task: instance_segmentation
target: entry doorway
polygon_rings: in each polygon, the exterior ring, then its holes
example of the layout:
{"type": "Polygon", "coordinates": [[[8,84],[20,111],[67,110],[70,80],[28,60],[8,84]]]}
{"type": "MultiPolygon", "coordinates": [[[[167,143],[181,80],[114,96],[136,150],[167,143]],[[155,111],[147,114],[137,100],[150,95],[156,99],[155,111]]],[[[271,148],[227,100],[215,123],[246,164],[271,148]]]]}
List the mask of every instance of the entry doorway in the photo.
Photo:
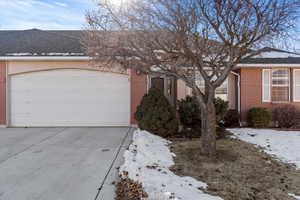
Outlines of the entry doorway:
{"type": "Polygon", "coordinates": [[[176,78],[172,77],[162,76],[151,76],[150,79],[150,83],[149,88],[151,88],[153,87],[158,89],[162,91],[167,99],[168,99],[171,105],[175,106],[176,104],[176,95],[177,97],[176,88],[176,78]]]}

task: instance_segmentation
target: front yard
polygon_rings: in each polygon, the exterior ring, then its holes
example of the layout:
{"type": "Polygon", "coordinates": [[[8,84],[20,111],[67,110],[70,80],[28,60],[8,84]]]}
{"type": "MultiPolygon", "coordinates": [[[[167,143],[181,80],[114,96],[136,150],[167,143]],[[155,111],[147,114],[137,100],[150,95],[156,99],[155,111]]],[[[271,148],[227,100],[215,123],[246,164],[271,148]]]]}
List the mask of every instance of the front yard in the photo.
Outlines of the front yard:
{"type": "Polygon", "coordinates": [[[175,199],[190,200],[200,199],[203,200],[247,200],[269,200],[273,199],[277,200],[291,200],[300,199],[300,170],[296,168],[300,166],[300,132],[294,131],[282,131],[251,129],[229,129],[234,135],[217,141],[218,145],[218,157],[216,162],[212,162],[200,154],[200,143],[199,139],[173,139],[171,142],[151,134],[145,131],[136,131],[134,135],[133,142],[128,150],[125,154],[125,163],[120,169],[120,173],[124,175],[124,171],[128,172],[129,178],[142,184],[144,190],[147,194],[144,199],[157,200],[175,199]]]}

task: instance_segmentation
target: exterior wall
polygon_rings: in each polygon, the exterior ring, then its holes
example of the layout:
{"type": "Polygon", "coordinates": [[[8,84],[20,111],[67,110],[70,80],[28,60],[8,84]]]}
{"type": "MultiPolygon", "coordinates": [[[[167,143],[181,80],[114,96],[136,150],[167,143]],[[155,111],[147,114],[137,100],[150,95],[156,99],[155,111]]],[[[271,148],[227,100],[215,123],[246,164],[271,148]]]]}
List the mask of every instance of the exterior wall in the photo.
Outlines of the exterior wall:
{"type": "Polygon", "coordinates": [[[8,75],[12,75],[14,74],[31,72],[35,71],[39,71],[55,69],[63,69],[67,68],[82,69],[87,69],[98,70],[98,68],[93,66],[90,62],[86,61],[9,61],[8,64],[8,75]]]}
{"type": "Polygon", "coordinates": [[[228,77],[228,96],[227,96],[229,104],[229,109],[237,109],[237,93],[236,86],[237,88],[236,76],[231,73],[228,77]]]}
{"type": "Polygon", "coordinates": [[[131,70],[130,72],[131,82],[131,120],[131,124],[137,124],[136,120],[134,118],[134,114],[136,111],[137,106],[140,104],[142,98],[147,91],[147,75],[137,75],[136,71],[135,70],[131,70]]]}
{"type": "Polygon", "coordinates": [[[6,125],[6,65],[5,61],[0,61],[0,125],[6,125]]]}
{"type": "Polygon", "coordinates": [[[191,95],[191,89],[187,86],[186,86],[185,82],[179,79],[177,82],[177,100],[180,100],[185,98],[186,96],[191,95]]]}
{"type": "MultiPolygon", "coordinates": [[[[228,94],[229,108],[232,109],[237,109],[237,105],[236,98],[237,100],[236,84],[237,84],[235,75],[231,74],[228,77],[228,94]]],[[[178,80],[177,85],[177,99],[179,100],[183,99],[188,95],[192,95],[191,89],[187,86],[186,85],[184,81],[180,80],[178,80]]]]}
{"type": "Polygon", "coordinates": [[[260,67],[255,67],[247,68],[243,67],[240,69],[241,81],[241,114],[242,120],[244,123],[247,119],[247,111],[253,107],[264,107],[269,109],[270,111],[276,106],[284,104],[291,104],[296,106],[300,108],[300,102],[292,102],[292,94],[291,97],[291,102],[286,103],[282,103],[262,102],[262,69],[265,69],[260,67]]]}

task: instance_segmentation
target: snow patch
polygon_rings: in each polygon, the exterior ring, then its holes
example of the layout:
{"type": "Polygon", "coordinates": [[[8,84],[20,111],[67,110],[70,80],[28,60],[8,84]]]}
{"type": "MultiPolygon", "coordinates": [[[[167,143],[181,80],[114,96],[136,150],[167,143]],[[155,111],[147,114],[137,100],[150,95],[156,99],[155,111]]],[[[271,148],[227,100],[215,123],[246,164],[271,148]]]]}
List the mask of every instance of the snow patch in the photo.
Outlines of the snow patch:
{"type": "Polygon", "coordinates": [[[298,200],[300,200],[300,196],[297,196],[293,194],[289,193],[289,196],[293,197],[298,200]]]}
{"type": "Polygon", "coordinates": [[[128,150],[124,154],[125,162],[120,168],[120,174],[124,174],[121,172],[128,172],[128,177],[133,180],[142,183],[144,190],[149,196],[148,200],[165,200],[169,199],[178,200],[193,200],[197,199],[206,200],[222,200],[222,198],[204,193],[202,190],[206,188],[207,184],[190,177],[181,177],[176,175],[168,169],[174,164],[173,158],[176,155],[169,151],[168,146],[171,142],[160,137],[153,135],[146,131],[136,130],[133,136],[133,141],[128,150]]]}
{"type": "Polygon", "coordinates": [[[283,52],[274,51],[270,51],[268,52],[264,52],[258,55],[252,57],[255,58],[283,58],[296,57],[300,57],[300,55],[295,53],[283,52]]]}
{"type": "Polygon", "coordinates": [[[284,162],[289,163],[295,164],[298,169],[300,169],[300,131],[279,131],[267,129],[260,129],[240,128],[235,129],[227,129],[235,135],[232,137],[263,147],[265,152],[275,156],[284,162]]]}
{"type": "Polygon", "coordinates": [[[5,55],[10,56],[30,56],[33,54],[31,53],[8,53],[5,55]]]}

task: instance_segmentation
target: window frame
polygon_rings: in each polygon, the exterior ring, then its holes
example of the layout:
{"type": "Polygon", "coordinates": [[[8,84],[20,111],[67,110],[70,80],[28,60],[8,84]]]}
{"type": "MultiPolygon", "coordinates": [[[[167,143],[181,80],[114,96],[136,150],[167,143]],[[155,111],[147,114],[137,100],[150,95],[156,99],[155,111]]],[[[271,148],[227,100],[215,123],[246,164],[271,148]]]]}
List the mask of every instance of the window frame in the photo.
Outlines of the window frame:
{"type": "MultiPolygon", "coordinates": [[[[225,81],[227,85],[226,90],[226,94],[223,95],[226,95],[226,100],[220,97],[222,99],[225,101],[228,101],[229,97],[228,99],[229,91],[229,75],[221,85],[225,83],[225,81]]],[[[202,80],[199,81],[199,83],[203,83],[203,85],[198,85],[198,86],[201,91],[201,88],[203,93],[205,89],[205,82],[201,74],[199,72],[198,76],[201,77],[202,80]]],[[[216,93],[217,88],[216,87],[215,94],[215,99],[217,94],[216,93]]],[[[197,76],[196,78],[198,78],[197,76]]]]}
{"type": "MultiPolygon", "coordinates": [[[[221,85],[225,83],[225,81],[227,85],[226,90],[226,100],[220,97],[219,98],[223,99],[225,101],[230,101],[228,100],[229,90],[229,75],[221,85]]],[[[215,94],[215,99],[217,94],[216,95],[217,90],[216,92],[217,89],[216,87],[215,94]]]]}
{"type": "Polygon", "coordinates": [[[272,69],[263,69],[262,72],[262,102],[272,102],[271,92],[272,88],[271,79],[272,69]],[[268,76],[269,75],[268,91],[269,97],[266,101],[266,99],[264,99],[265,93],[266,92],[264,88],[265,84],[264,72],[267,71],[269,72],[268,76]]]}
{"type": "MultiPolygon", "coordinates": [[[[263,69],[262,72],[262,102],[271,103],[286,103],[291,102],[291,83],[292,85],[291,76],[291,72],[290,68],[270,68],[266,69],[263,69]],[[272,97],[273,81],[273,71],[275,71],[276,70],[287,70],[288,72],[288,92],[289,92],[288,96],[288,100],[284,101],[274,101],[272,97]],[[269,89],[268,91],[269,95],[269,99],[267,100],[264,99],[265,90],[264,89],[265,83],[264,85],[265,80],[264,77],[264,73],[265,71],[269,71],[269,89]]],[[[299,101],[300,103],[300,100],[299,101]]]]}
{"type": "MultiPolygon", "coordinates": [[[[296,99],[295,96],[296,87],[300,86],[300,84],[298,85],[296,85],[296,80],[295,76],[296,78],[296,73],[294,72],[299,71],[300,71],[300,69],[293,69],[293,102],[300,102],[300,99],[296,99]]],[[[300,77],[298,77],[299,78],[300,80],[300,77]]]]}
{"type": "Polygon", "coordinates": [[[271,69],[271,74],[270,72],[271,77],[270,82],[271,80],[270,94],[271,94],[270,98],[272,103],[286,103],[291,102],[291,78],[290,69],[288,68],[278,68],[274,69],[271,69]],[[275,71],[276,70],[286,70],[288,73],[288,85],[287,83],[288,89],[288,100],[284,101],[273,101],[272,98],[273,82],[273,71],[275,71]]]}

